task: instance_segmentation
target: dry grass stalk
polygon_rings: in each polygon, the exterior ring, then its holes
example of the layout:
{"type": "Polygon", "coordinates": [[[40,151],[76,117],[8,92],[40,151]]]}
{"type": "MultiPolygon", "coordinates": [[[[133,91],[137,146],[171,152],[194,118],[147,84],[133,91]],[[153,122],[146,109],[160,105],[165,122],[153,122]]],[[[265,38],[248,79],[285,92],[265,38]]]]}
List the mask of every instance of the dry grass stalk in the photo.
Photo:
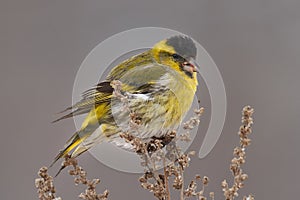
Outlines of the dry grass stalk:
{"type": "Polygon", "coordinates": [[[55,192],[54,184],[53,183],[53,179],[48,173],[48,169],[47,167],[43,167],[39,170],[38,174],[40,178],[35,179],[35,185],[38,190],[38,196],[40,200],[61,200],[61,198],[60,197],[56,197],[55,192]]]}
{"type": "MultiPolygon", "coordinates": [[[[252,131],[251,127],[253,123],[253,119],[252,117],[254,110],[249,106],[245,106],[242,111],[242,124],[240,127],[238,134],[240,138],[240,146],[236,147],[235,147],[233,152],[234,158],[231,160],[230,169],[234,178],[234,181],[232,186],[230,188],[226,180],[223,181],[221,185],[223,189],[224,197],[225,195],[226,200],[232,200],[239,195],[238,194],[239,189],[243,188],[244,186],[244,182],[248,177],[248,175],[244,173],[241,167],[246,161],[246,148],[250,145],[251,141],[249,137],[249,135],[252,131]]],[[[248,197],[244,197],[243,200],[254,200],[254,196],[250,195],[248,197]]]]}
{"type": "MultiPolygon", "coordinates": [[[[62,165],[62,168],[64,168],[72,165],[73,169],[69,170],[69,174],[74,177],[74,182],[76,185],[81,184],[88,186],[84,193],[79,194],[79,198],[86,200],[107,200],[109,192],[106,190],[101,194],[97,194],[96,189],[96,185],[101,182],[100,181],[99,179],[95,179],[89,180],[87,177],[87,172],[83,170],[83,168],[79,166],[77,160],[69,155],[67,155],[62,165]]],[[[55,197],[55,191],[52,177],[48,175],[47,170],[48,170],[46,167],[42,167],[39,171],[38,175],[42,178],[35,179],[36,186],[38,190],[40,200],[63,200],[59,197],[55,197]]]]}
{"type": "MultiPolygon", "coordinates": [[[[194,197],[201,200],[209,199],[204,196],[204,191],[209,181],[208,177],[196,175],[194,180],[191,181],[186,189],[184,189],[184,172],[189,165],[191,155],[194,155],[194,152],[190,152],[184,155],[179,148],[173,143],[169,141],[166,143],[164,138],[156,138],[148,143],[143,142],[142,140],[127,133],[120,135],[133,146],[138,154],[143,155],[142,157],[144,161],[142,166],[146,166],[148,170],[144,174],[139,180],[143,188],[153,193],[156,198],[160,200],[170,200],[170,194],[169,185],[172,185],[173,189],[180,190],[180,199],[183,200],[187,198],[194,197]],[[155,168],[148,167],[152,161],[152,166],[156,166],[155,162],[160,162],[162,159],[164,168],[163,173],[158,173],[155,168]],[[197,191],[197,181],[201,183],[202,187],[200,191],[197,191]],[[172,144],[166,147],[167,152],[162,151],[162,147],[170,143],[172,144]],[[149,157],[149,145],[152,144],[152,153],[149,157]],[[167,158],[172,162],[166,165],[165,159],[167,158]],[[156,150],[159,152],[159,156],[155,155],[156,150]],[[172,179],[172,184],[168,183],[172,179]],[[173,159],[169,159],[172,157],[173,155],[173,159]]],[[[239,189],[244,188],[244,182],[248,177],[248,175],[244,173],[241,167],[245,162],[246,154],[245,150],[250,144],[251,140],[248,135],[252,132],[251,127],[253,123],[253,119],[252,117],[254,110],[249,106],[243,107],[242,116],[242,125],[239,130],[240,146],[236,147],[233,153],[235,157],[232,159],[230,167],[232,173],[234,177],[234,183],[230,188],[226,180],[222,181],[222,186],[224,194],[226,200],[232,200],[239,195],[238,194],[239,189]]],[[[203,112],[203,108],[195,111],[196,115],[184,124],[184,129],[190,130],[197,126],[200,122],[200,117],[203,112]]],[[[176,132],[172,132],[172,136],[167,135],[166,137],[174,141],[182,140],[185,141],[189,141],[188,132],[180,136],[176,136],[176,132]]],[[[243,200],[254,200],[253,195],[243,196],[243,200]]],[[[209,198],[213,200],[214,198],[214,192],[209,192],[209,198]]]]}
{"type": "MultiPolygon", "coordinates": [[[[143,188],[153,193],[156,198],[160,200],[170,200],[170,184],[174,190],[180,191],[180,199],[183,200],[190,197],[195,197],[202,200],[207,199],[204,195],[204,190],[210,180],[205,175],[202,179],[198,174],[185,189],[184,184],[184,171],[188,168],[191,158],[189,157],[195,155],[194,151],[183,153],[176,145],[176,141],[180,140],[185,141],[189,141],[189,132],[181,135],[177,136],[175,131],[174,131],[161,138],[154,138],[149,142],[145,142],[141,139],[134,136],[129,133],[123,133],[119,135],[133,146],[137,154],[139,154],[143,160],[142,165],[146,168],[145,173],[141,176],[139,180],[143,188]],[[162,166],[158,164],[162,162],[163,172],[159,173],[157,166],[162,166]],[[197,181],[201,183],[202,187],[200,191],[197,191],[197,181]],[[165,151],[161,148],[167,146],[165,151]],[[166,163],[168,159],[169,164],[166,163]]],[[[194,116],[184,124],[184,129],[189,131],[200,124],[200,117],[205,109],[202,108],[195,110],[195,116],[194,116]]],[[[209,194],[210,199],[214,199],[214,192],[209,194]]]]}

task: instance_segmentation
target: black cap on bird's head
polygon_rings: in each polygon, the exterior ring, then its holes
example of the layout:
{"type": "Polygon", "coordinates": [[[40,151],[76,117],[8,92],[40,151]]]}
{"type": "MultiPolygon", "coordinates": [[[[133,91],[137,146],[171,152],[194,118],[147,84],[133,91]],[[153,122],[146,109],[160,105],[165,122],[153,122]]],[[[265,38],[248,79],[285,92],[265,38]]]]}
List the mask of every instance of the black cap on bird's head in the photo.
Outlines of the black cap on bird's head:
{"type": "Polygon", "coordinates": [[[193,78],[194,76],[194,72],[198,72],[199,67],[195,61],[195,60],[197,53],[197,49],[195,44],[191,38],[187,36],[181,35],[177,35],[161,41],[154,45],[152,49],[153,54],[155,59],[160,63],[166,65],[171,66],[175,68],[179,67],[179,70],[184,71],[189,77],[193,78]]]}
{"type": "Polygon", "coordinates": [[[166,44],[172,47],[173,47],[177,54],[181,56],[186,59],[190,59],[191,58],[195,59],[197,53],[197,49],[192,39],[186,36],[178,35],[167,39],[166,42],[166,44]]]}

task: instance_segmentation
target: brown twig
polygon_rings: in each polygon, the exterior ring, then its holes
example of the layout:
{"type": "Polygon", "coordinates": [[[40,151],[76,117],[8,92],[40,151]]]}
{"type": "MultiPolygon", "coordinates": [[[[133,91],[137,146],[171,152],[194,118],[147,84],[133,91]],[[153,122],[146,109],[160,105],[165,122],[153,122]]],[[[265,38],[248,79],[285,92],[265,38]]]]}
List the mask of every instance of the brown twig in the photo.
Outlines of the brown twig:
{"type": "MultiPolygon", "coordinates": [[[[246,161],[246,147],[247,147],[251,144],[251,140],[249,137],[249,135],[252,131],[253,118],[252,117],[254,110],[249,106],[245,106],[242,111],[242,124],[240,127],[238,134],[240,138],[240,146],[236,147],[233,152],[234,158],[231,160],[230,169],[234,178],[234,182],[232,186],[230,188],[229,186],[226,180],[226,179],[221,183],[223,189],[224,195],[226,199],[227,200],[232,200],[239,195],[238,194],[239,189],[243,188],[244,186],[244,182],[248,177],[248,175],[244,173],[241,167],[246,161]]],[[[245,197],[243,199],[247,198],[252,200],[255,198],[254,197],[250,195],[251,196],[245,197]]]]}
{"type": "Polygon", "coordinates": [[[53,182],[53,178],[48,174],[48,168],[44,166],[40,168],[38,174],[40,178],[35,179],[35,185],[38,190],[38,196],[40,200],[61,200],[61,198],[60,197],[56,197],[55,192],[56,192],[55,189],[53,182]]]}
{"type": "Polygon", "coordinates": [[[166,168],[167,167],[166,164],[166,159],[164,155],[163,160],[164,176],[164,180],[166,191],[166,198],[167,200],[171,200],[170,194],[169,183],[168,185],[169,180],[169,176],[168,178],[166,168]]]}
{"type": "MultiPolygon", "coordinates": [[[[97,194],[96,189],[96,185],[101,182],[100,181],[99,179],[95,179],[89,180],[87,177],[87,173],[83,169],[83,168],[79,166],[77,160],[69,155],[67,155],[62,165],[62,167],[72,166],[74,168],[70,170],[69,169],[69,174],[74,177],[74,182],[76,185],[81,184],[88,186],[84,193],[79,194],[79,198],[86,200],[107,200],[109,192],[106,190],[101,194],[97,194]]],[[[42,178],[35,179],[35,183],[38,190],[40,200],[63,200],[59,197],[55,197],[55,191],[52,177],[48,175],[48,171],[47,167],[42,167],[39,171],[38,175],[42,178]]]]}

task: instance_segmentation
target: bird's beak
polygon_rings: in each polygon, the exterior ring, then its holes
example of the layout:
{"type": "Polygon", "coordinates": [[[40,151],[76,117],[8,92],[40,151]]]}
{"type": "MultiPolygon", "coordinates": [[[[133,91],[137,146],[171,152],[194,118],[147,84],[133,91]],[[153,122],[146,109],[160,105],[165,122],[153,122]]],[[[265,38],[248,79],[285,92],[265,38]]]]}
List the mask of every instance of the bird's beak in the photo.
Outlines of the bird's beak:
{"type": "Polygon", "coordinates": [[[196,62],[195,59],[191,58],[190,57],[189,62],[192,67],[194,73],[195,72],[199,73],[199,66],[196,62]]]}

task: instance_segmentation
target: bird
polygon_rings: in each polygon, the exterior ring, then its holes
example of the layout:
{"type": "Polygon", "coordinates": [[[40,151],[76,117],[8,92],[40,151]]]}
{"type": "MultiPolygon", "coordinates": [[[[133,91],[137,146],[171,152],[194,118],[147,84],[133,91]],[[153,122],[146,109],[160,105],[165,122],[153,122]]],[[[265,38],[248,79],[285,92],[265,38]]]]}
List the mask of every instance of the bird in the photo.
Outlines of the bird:
{"type": "Polygon", "coordinates": [[[141,139],[146,141],[154,137],[161,137],[178,128],[184,117],[190,109],[198,86],[197,74],[199,71],[199,67],[195,60],[197,53],[197,49],[194,41],[189,36],[181,35],[175,35],[157,42],[153,47],[118,64],[113,68],[105,79],[82,94],[82,99],[73,105],[60,112],[66,114],[52,122],[56,122],[82,114],[87,114],[81,126],[66,143],[63,148],[55,158],[51,166],[60,159],[69,154],[71,158],[77,157],[99,143],[106,141],[111,143],[119,147],[130,151],[133,148],[120,137],[120,133],[128,132],[141,139]],[[139,123],[138,129],[134,129],[130,124],[132,112],[139,123]],[[119,89],[116,93],[116,85],[119,89]]]}

